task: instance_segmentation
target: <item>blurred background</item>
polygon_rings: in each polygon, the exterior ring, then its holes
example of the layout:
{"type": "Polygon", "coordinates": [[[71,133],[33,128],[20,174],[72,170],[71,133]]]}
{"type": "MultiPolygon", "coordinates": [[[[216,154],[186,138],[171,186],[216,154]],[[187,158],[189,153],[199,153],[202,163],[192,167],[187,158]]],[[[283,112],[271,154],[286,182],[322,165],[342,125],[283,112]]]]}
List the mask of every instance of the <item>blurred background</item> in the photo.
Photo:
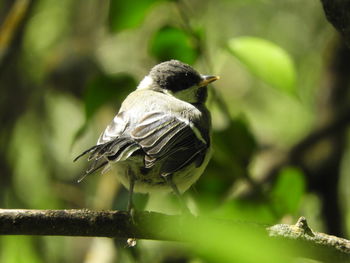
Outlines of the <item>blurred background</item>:
{"type": "MultiPolygon", "coordinates": [[[[266,225],[280,223],[294,223],[301,214],[306,217],[314,230],[349,238],[350,218],[350,203],[349,186],[350,175],[347,125],[349,109],[350,55],[337,33],[327,22],[319,1],[286,0],[282,1],[262,0],[141,0],[135,1],[109,0],[0,0],[0,208],[57,209],[85,208],[94,209],[126,209],[127,192],[113,174],[93,175],[78,184],[77,180],[88,166],[86,161],[72,162],[73,158],[95,143],[99,135],[117,112],[121,102],[154,65],[167,59],[178,59],[192,65],[201,73],[218,75],[222,78],[211,89],[208,105],[212,113],[214,154],[209,166],[198,182],[184,196],[195,214],[266,225]]],[[[135,249],[125,249],[125,242],[104,238],[2,236],[0,240],[0,262],[87,262],[226,262],[215,258],[215,251],[210,251],[210,255],[196,251],[186,245],[172,242],[140,241],[135,249]]],[[[151,196],[135,195],[137,208],[176,214],[180,208],[173,196],[151,196]]],[[[246,262],[237,256],[237,262],[246,262]]]]}

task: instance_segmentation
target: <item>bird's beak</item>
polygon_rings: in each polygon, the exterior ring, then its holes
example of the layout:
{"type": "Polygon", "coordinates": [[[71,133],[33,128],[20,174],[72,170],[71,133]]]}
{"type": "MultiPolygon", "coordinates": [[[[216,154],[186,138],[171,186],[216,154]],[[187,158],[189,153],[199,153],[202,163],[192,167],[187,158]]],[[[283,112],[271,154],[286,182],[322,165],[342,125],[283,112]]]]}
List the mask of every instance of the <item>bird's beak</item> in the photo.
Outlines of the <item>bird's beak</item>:
{"type": "Polygon", "coordinates": [[[199,83],[198,86],[201,87],[207,86],[208,84],[217,80],[221,78],[219,76],[209,75],[201,75],[202,79],[199,83]]]}

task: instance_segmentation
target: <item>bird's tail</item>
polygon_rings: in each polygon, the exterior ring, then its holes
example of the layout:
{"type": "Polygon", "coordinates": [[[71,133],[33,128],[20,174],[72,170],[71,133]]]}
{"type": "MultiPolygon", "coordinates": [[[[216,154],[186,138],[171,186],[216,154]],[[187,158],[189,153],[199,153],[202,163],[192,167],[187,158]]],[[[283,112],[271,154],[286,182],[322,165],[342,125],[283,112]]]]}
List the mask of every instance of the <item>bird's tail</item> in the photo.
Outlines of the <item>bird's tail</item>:
{"type": "Polygon", "coordinates": [[[89,154],[88,161],[92,161],[90,168],[86,170],[86,171],[78,180],[80,183],[86,176],[91,174],[103,168],[103,171],[107,170],[109,161],[116,162],[125,160],[138,150],[141,148],[136,142],[131,139],[127,138],[118,138],[111,141],[101,144],[96,145],[86,150],[75,158],[74,162],[76,161],[85,155],[89,154]]]}
{"type": "Polygon", "coordinates": [[[73,161],[75,162],[82,157],[88,154],[89,154],[88,161],[92,161],[91,165],[85,172],[77,181],[79,183],[87,176],[107,166],[109,161],[105,160],[101,162],[101,159],[108,148],[109,150],[112,143],[113,142],[108,142],[108,143],[96,145],[86,150],[77,156],[73,161]]]}

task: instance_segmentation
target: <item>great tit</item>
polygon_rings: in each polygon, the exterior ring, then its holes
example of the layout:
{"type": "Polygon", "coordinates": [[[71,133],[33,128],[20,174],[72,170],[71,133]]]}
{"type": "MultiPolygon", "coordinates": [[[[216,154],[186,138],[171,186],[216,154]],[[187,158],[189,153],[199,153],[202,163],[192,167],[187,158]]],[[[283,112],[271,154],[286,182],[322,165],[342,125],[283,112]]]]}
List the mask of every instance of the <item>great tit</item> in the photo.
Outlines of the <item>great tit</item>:
{"type": "Polygon", "coordinates": [[[154,66],[149,73],[139,84],[136,90],[129,94],[122,104],[118,113],[100,136],[96,145],[83,152],[74,161],[89,153],[88,161],[92,162],[91,166],[85,173],[81,180],[87,175],[103,168],[102,173],[112,168],[116,173],[120,181],[129,191],[128,212],[132,207],[132,192],[150,193],[154,191],[174,192],[178,196],[189,188],[200,176],[209,162],[211,149],[211,116],[205,105],[208,93],[207,85],[220,78],[217,76],[200,74],[190,66],[177,60],[170,60],[154,66]]]}

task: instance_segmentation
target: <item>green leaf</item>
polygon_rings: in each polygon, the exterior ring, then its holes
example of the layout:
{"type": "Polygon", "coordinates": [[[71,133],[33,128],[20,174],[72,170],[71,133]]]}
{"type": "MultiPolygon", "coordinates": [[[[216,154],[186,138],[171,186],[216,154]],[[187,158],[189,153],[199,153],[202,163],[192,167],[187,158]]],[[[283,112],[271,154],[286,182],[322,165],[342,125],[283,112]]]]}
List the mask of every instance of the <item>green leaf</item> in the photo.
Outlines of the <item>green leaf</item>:
{"type": "Polygon", "coordinates": [[[232,219],[227,220],[211,220],[209,215],[205,214],[205,216],[193,219],[191,218],[184,220],[181,226],[181,231],[179,231],[179,226],[174,224],[162,225],[160,221],[156,221],[152,222],[152,228],[159,232],[166,227],[168,237],[172,239],[185,241],[192,253],[198,254],[203,262],[227,263],[228,262],[251,263],[292,262],[298,253],[305,252],[301,247],[291,244],[285,245],[279,240],[273,240],[266,235],[266,231],[263,227],[259,227],[254,223],[249,224],[245,221],[232,223],[232,219]]]}
{"type": "Polygon", "coordinates": [[[227,163],[227,164],[231,164],[232,160],[233,159],[237,160],[241,165],[246,166],[251,160],[253,154],[257,147],[256,141],[252,133],[249,128],[248,124],[244,118],[236,118],[235,120],[231,120],[229,124],[224,130],[214,131],[213,136],[213,145],[216,150],[216,154],[212,157],[215,159],[221,159],[227,163]]]}
{"type": "Polygon", "coordinates": [[[85,119],[85,123],[73,134],[73,136],[70,146],[70,151],[72,151],[74,146],[75,146],[75,143],[84,135],[86,131],[88,126],[87,124],[88,124],[86,120],[85,119]]]}
{"type": "Polygon", "coordinates": [[[40,252],[36,249],[36,242],[34,242],[34,238],[29,236],[1,236],[1,243],[2,245],[0,251],[0,262],[13,263],[23,262],[34,263],[39,263],[43,262],[42,255],[39,255],[40,252]]]}
{"type": "Polygon", "coordinates": [[[200,203],[205,205],[201,210],[206,209],[210,211],[222,204],[222,200],[225,199],[232,186],[236,179],[246,176],[248,168],[247,167],[257,147],[256,141],[253,135],[249,130],[249,126],[244,118],[237,118],[234,120],[230,120],[229,124],[225,129],[219,130],[214,130],[212,144],[214,153],[205,171],[205,175],[196,183],[196,190],[201,193],[201,199],[206,201],[200,203]]]}
{"type": "Polygon", "coordinates": [[[150,53],[160,61],[163,61],[173,59],[177,59],[189,64],[193,64],[198,56],[198,51],[195,46],[193,42],[193,38],[183,31],[177,28],[167,26],[160,29],[153,37],[150,42],[150,53]]]}
{"type": "Polygon", "coordinates": [[[291,94],[295,94],[296,72],[293,62],[289,54],[284,49],[269,41],[258,38],[245,36],[247,37],[240,37],[229,40],[228,47],[231,53],[242,63],[246,66],[248,70],[263,81],[280,90],[291,94]]]}
{"type": "Polygon", "coordinates": [[[85,122],[75,133],[71,144],[71,148],[73,147],[76,141],[82,137],[86,131],[88,122],[95,113],[104,105],[108,103],[114,103],[116,110],[119,108],[122,102],[125,98],[137,85],[135,80],[132,76],[125,74],[119,74],[114,76],[98,75],[89,82],[86,89],[84,96],[85,108],[85,122]]]}
{"type": "Polygon", "coordinates": [[[292,214],[296,212],[299,206],[302,196],[305,191],[305,179],[303,174],[299,169],[289,167],[282,170],[279,175],[273,189],[271,193],[272,203],[276,211],[282,216],[286,214],[292,214]]]}
{"type": "Polygon", "coordinates": [[[145,0],[131,1],[115,0],[111,0],[110,4],[109,17],[109,27],[112,32],[116,32],[125,29],[132,28],[136,27],[141,24],[145,17],[148,11],[152,6],[156,2],[160,2],[160,0],[145,0]]]}
{"type": "Polygon", "coordinates": [[[93,115],[99,108],[107,103],[114,103],[116,106],[116,108],[120,106],[121,103],[130,92],[137,87],[136,82],[132,76],[125,74],[119,74],[114,76],[99,75],[92,80],[88,85],[86,90],[84,99],[85,103],[85,108],[86,120],[89,120],[93,115]]]}

